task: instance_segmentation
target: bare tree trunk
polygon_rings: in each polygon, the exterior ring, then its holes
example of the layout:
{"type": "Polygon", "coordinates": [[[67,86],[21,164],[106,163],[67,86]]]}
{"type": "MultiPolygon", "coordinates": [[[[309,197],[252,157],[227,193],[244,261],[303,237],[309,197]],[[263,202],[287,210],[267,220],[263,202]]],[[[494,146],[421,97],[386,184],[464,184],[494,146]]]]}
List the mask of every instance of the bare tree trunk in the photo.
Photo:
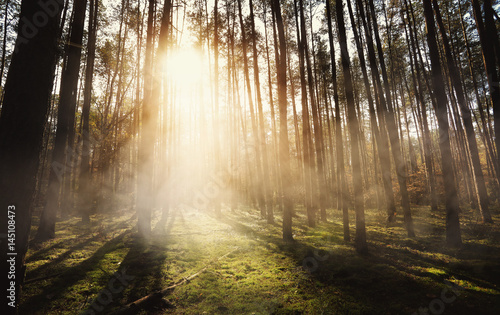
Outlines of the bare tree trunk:
{"type": "MultiPolygon", "coordinates": [[[[385,99],[383,95],[382,85],[379,81],[378,71],[376,65],[372,65],[372,71],[375,71],[375,75],[377,79],[376,85],[378,85],[380,102],[384,113],[384,117],[391,145],[391,149],[395,163],[397,177],[400,189],[402,207],[403,209],[405,226],[409,237],[414,237],[415,235],[411,213],[409,197],[407,187],[407,172],[405,163],[402,156],[399,136],[397,130],[395,115],[393,108],[392,99],[385,63],[380,39],[378,31],[378,26],[376,18],[373,0],[369,0],[369,4],[371,12],[373,26],[373,30],[375,35],[375,40],[379,57],[379,61],[383,79],[383,83],[385,91],[385,99]]],[[[370,33],[366,32],[367,37],[370,37],[370,33]]]]}
{"type": "Polygon", "coordinates": [[[455,176],[453,172],[453,158],[451,152],[449,134],[449,126],[447,112],[447,99],[445,93],[445,86],[439,58],[439,52],[436,37],[434,19],[431,0],[424,0],[424,12],[427,29],[427,39],[429,48],[432,70],[432,83],[437,101],[436,112],[440,131],[439,142],[441,154],[443,178],[445,190],[446,214],[446,241],[448,246],[457,247],[462,245],[459,218],[459,207],[456,187],[455,176]]]}
{"type": "Polygon", "coordinates": [[[290,175],[290,165],[287,117],[287,103],[286,68],[287,64],[286,41],[280,3],[280,0],[272,0],[272,8],[275,19],[277,25],[279,41],[279,59],[277,76],[278,82],[278,97],[280,117],[280,130],[279,157],[281,169],[281,179],[283,186],[283,202],[284,206],[283,215],[283,239],[286,241],[293,241],[292,226],[293,202],[291,198],[290,175]]]}
{"type": "Polygon", "coordinates": [[[493,20],[493,11],[490,0],[485,0],[484,2],[485,20],[483,24],[483,18],[481,12],[480,4],[478,0],[472,0],[474,16],[481,43],[484,64],[490,92],[490,100],[493,107],[494,115],[494,125],[495,141],[497,153],[497,169],[500,169],[500,87],[497,67],[500,63],[498,55],[500,54],[498,44],[498,37],[494,21],[493,20]]]}
{"type": "Polygon", "coordinates": [[[303,135],[303,165],[304,175],[305,197],[305,202],[308,224],[311,228],[315,226],[315,214],[313,190],[313,173],[315,168],[315,164],[313,159],[314,153],[312,146],[310,122],[305,69],[305,25],[302,31],[302,26],[304,25],[302,8],[298,8],[301,10],[300,24],[298,21],[298,15],[297,4],[295,0],[294,5],[295,17],[297,29],[297,35],[299,59],[299,65],[301,92],[303,135]]]}
{"type": "Polygon", "coordinates": [[[324,175],[324,162],[323,133],[320,121],[319,106],[318,98],[315,92],[316,91],[310,58],[307,38],[307,34],[303,9],[303,0],[300,0],[301,24],[301,29],[305,62],[306,62],[307,76],[307,80],[311,104],[313,122],[314,132],[314,143],[316,151],[316,162],[317,168],[315,173],[313,168],[312,170],[314,173],[313,179],[315,184],[319,185],[318,189],[319,191],[319,204],[321,219],[322,221],[326,221],[326,192],[327,186],[324,175]]]}
{"type": "Polygon", "coordinates": [[[328,31],[329,38],[330,56],[332,71],[332,77],[335,108],[335,125],[336,147],[337,171],[339,181],[337,182],[339,203],[343,216],[343,223],[344,241],[350,241],[348,203],[345,168],[342,133],[342,127],[340,115],[340,107],[338,93],[337,73],[334,42],[333,37],[332,17],[331,10],[330,1],[326,0],[328,31]]]}
{"type": "MultiPolygon", "coordinates": [[[[257,178],[261,184],[263,181],[263,171],[261,161],[262,154],[261,153],[260,138],[259,134],[255,115],[253,99],[249,74],[248,60],[247,53],[247,43],[243,21],[241,5],[241,0],[238,0],[238,5],[240,24],[242,32],[242,43],[244,70],[244,74],[251,118],[252,130],[253,134],[256,157],[257,178]]],[[[263,185],[258,185],[257,190],[257,197],[262,217],[265,218],[266,216],[266,199],[264,193],[264,189],[263,185]]]]}
{"type": "Polygon", "coordinates": [[[423,95],[422,81],[420,69],[417,58],[417,53],[415,40],[412,29],[412,25],[410,17],[410,14],[406,0],[405,1],[405,7],[407,14],[407,18],[409,26],[409,33],[412,55],[410,52],[410,66],[412,70],[412,76],[414,91],[417,97],[416,98],[420,108],[422,127],[423,144],[424,152],[424,158],[429,184],[430,202],[432,211],[437,211],[436,183],[432,160],[432,149],[430,133],[428,125],[427,112],[426,104],[423,95]]]}
{"type": "Polygon", "coordinates": [[[474,175],[476,190],[479,201],[479,209],[482,216],[483,222],[493,222],[488,208],[489,206],[489,200],[485,182],[481,167],[475,134],[472,123],[471,113],[466,102],[464,93],[460,79],[460,75],[454,61],[446,32],[437,1],[433,0],[434,10],[441,35],[443,43],[450,80],[455,90],[456,94],[457,102],[460,108],[463,122],[466,134],[466,142],[471,158],[474,175]]]}
{"type": "Polygon", "coordinates": [[[138,230],[140,236],[144,238],[150,237],[151,229],[151,217],[153,204],[153,162],[155,138],[156,104],[154,104],[153,93],[153,40],[155,7],[155,0],[149,0],[148,12],[147,33],[145,58],[144,73],[144,97],[142,109],[142,119],[141,136],[138,155],[138,177],[136,205],[138,230]]]}
{"type": "Polygon", "coordinates": [[[476,77],[473,70],[471,49],[470,46],[469,41],[465,27],[464,20],[461,10],[461,5],[459,0],[459,10],[461,26],[466,48],[468,65],[470,76],[471,81],[472,79],[474,94],[475,94],[476,102],[481,120],[481,124],[483,128],[483,138],[487,153],[491,162],[492,167],[494,175],[497,181],[497,185],[500,185],[500,173],[499,166],[496,162],[496,156],[494,147],[489,129],[487,123],[487,119],[484,112],[483,103],[479,94],[479,89],[476,77]]]}
{"type": "Polygon", "coordinates": [[[350,70],[350,59],[347,47],[347,42],[346,31],[344,22],[343,1],[336,1],[337,24],[339,37],[342,65],[344,77],[344,86],[347,105],[347,113],[350,137],[351,137],[351,157],[353,177],[354,198],[354,207],[356,214],[356,231],[355,246],[357,251],[361,253],[367,252],[364,206],[364,191],[362,182],[361,167],[361,162],[359,144],[359,124],[355,107],[352,82],[352,78],[350,70]]]}
{"type": "MultiPolygon", "coordinates": [[[[271,70],[269,49],[268,40],[267,22],[266,15],[267,9],[266,2],[264,2],[264,19],[265,41],[265,45],[267,66],[269,95],[271,122],[273,145],[273,150],[274,164],[272,170],[274,170],[273,182],[275,187],[275,191],[279,193],[279,182],[278,177],[279,173],[278,148],[278,143],[276,127],[275,114],[274,104],[272,83],[271,70]]],[[[274,222],[273,204],[270,200],[270,206],[268,209],[268,223],[274,222]]],[[[281,200],[279,204],[281,207],[281,200]]]]}
{"type": "MultiPolygon", "coordinates": [[[[219,117],[219,38],[218,29],[219,25],[218,20],[219,16],[218,9],[218,0],[215,0],[214,7],[214,74],[214,128],[214,145],[215,165],[215,169],[219,170],[221,165],[220,146],[220,131],[219,126],[220,122],[219,117]]],[[[221,206],[219,198],[215,198],[214,202],[215,212],[216,216],[220,216],[221,206]]]]}
{"type": "Polygon", "coordinates": [[[2,298],[4,314],[15,314],[21,298],[21,290],[26,269],[25,256],[28,249],[32,212],[33,200],[36,184],[36,176],[39,164],[39,158],[42,147],[43,133],[49,107],[56,63],[60,16],[63,4],[58,2],[51,6],[44,7],[45,2],[25,1],[21,3],[20,19],[16,44],[6,81],[0,123],[0,192],[0,205],[3,214],[0,218],[0,233],[6,236],[0,243],[0,251],[1,255],[0,270],[7,271],[14,265],[15,271],[9,281],[2,281],[2,292],[9,292],[13,280],[15,289],[15,297],[13,301],[7,293],[2,298]],[[45,15],[47,23],[35,32],[31,23],[41,11],[45,15]],[[15,240],[7,236],[15,231],[15,240]]]}
{"type": "Polygon", "coordinates": [[[269,215],[269,211],[272,211],[272,200],[271,191],[268,185],[270,183],[268,154],[267,150],[265,130],[263,110],[262,99],[260,86],[260,82],[257,47],[257,35],[255,29],[253,6],[252,0],[249,0],[250,12],[250,18],[252,33],[253,68],[254,78],[254,83],[256,92],[257,102],[258,117],[260,136],[259,143],[257,143],[261,148],[262,159],[263,177],[262,185],[267,206],[265,210],[269,224],[273,221],[269,215]]]}
{"type": "Polygon", "coordinates": [[[98,10],[99,5],[98,0],[90,0],[88,31],[89,36],[88,40],[87,55],[87,63],[85,75],[84,101],[82,111],[83,126],[82,129],[83,140],[81,156],[81,161],[79,185],[80,211],[83,222],[90,222],[90,211],[94,196],[90,189],[91,180],[90,163],[90,154],[91,150],[90,135],[90,112],[92,96],[92,86],[95,56],[98,10]]]}
{"type": "MultiPolygon", "coordinates": [[[[47,201],[41,217],[36,239],[42,241],[55,237],[55,227],[56,217],[59,206],[61,185],[64,177],[69,176],[72,169],[70,165],[66,165],[67,157],[74,155],[73,144],[69,145],[68,141],[74,140],[70,136],[74,130],[74,123],[78,80],[80,69],[80,65],[84,22],[86,10],[86,0],[77,0],[75,3],[73,19],[71,29],[70,41],[66,47],[66,59],[63,67],[61,83],[60,97],[58,109],[58,120],[49,181],[49,186],[47,194],[47,201]]],[[[67,212],[67,208],[62,211],[67,212]]]]}
{"type": "MultiPolygon", "coordinates": [[[[387,219],[390,223],[393,220],[396,213],[396,208],[391,173],[391,168],[389,152],[389,143],[386,132],[381,133],[380,130],[386,131],[386,128],[384,122],[380,117],[380,122],[381,128],[379,129],[376,116],[373,99],[368,78],[364,55],[357,29],[355,26],[351,2],[348,0],[348,9],[350,17],[357,49],[358,55],[363,76],[363,80],[368,102],[371,127],[374,138],[377,145],[377,151],[379,155],[380,167],[385,194],[386,207],[387,211],[387,219]]],[[[360,11],[362,18],[364,15],[364,11],[360,11]]],[[[377,109],[381,109],[379,105],[377,109]]]]}

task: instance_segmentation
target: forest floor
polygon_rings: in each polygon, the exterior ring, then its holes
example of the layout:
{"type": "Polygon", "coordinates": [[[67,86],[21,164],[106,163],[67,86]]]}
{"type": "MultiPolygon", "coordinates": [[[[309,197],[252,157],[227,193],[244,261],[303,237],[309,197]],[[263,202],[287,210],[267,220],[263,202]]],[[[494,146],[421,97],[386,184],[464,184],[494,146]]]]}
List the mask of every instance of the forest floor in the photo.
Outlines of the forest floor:
{"type": "MultiPolygon", "coordinates": [[[[447,249],[444,245],[444,210],[433,214],[425,207],[414,207],[413,213],[417,238],[407,238],[401,219],[389,227],[385,222],[385,214],[375,210],[366,210],[366,220],[369,254],[362,256],[356,253],[351,242],[344,242],[341,215],[337,210],[328,210],[328,223],[320,223],[314,228],[306,227],[304,212],[300,208],[294,221],[295,242],[289,245],[281,240],[281,221],[272,226],[263,221],[255,209],[224,210],[221,220],[207,212],[192,210],[171,211],[166,222],[154,221],[153,238],[146,244],[137,240],[134,213],[126,210],[92,217],[93,227],[81,225],[76,218],[57,222],[57,238],[42,244],[31,244],[27,257],[27,272],[20,314],[109,314],[142,297],[182,281],[202,270],[196,277],[170,290],[159,303],[150,303],[139,314],[483,314],[498,314],[500,301],[500,212],[494,211],[495,224],[481,224],[471,211],[464,210],[461,216],[463,249],[447,249]]],[[[354,217],[351,217],[351,237],[355,234],[354,217]]]]}

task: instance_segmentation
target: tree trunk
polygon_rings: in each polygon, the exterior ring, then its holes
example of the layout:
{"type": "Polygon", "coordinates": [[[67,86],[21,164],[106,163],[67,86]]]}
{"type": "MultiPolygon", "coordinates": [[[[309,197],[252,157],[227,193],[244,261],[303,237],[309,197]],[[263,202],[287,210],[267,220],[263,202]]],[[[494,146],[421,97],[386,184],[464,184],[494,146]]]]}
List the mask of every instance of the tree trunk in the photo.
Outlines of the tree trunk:
{"type": "Polygon", "coordinates": [[[136,208],[138,220],[138,227],[139,237],[148,238],[151,232],[151,221],[152,207],[154,206],[153,197],[153,161],[155,140],[156,106],[153,97],[153,39],[155,6],[155,0],[149,0],[148,12],[147,31],[144,71],[144,96],[142,110],[141,136],[140,140],[138,156],[138,167],[136,208]]]}
{"type": "Polygon", "coordinates": [[[79,183],[80,213],[82,218],[82,222],[90,222],[90,211],[94,195],[90,189],[91,185],[90,158],[91,147],[90,138],[90,112],[92,96],[92,86],[95,56],[98,9],[99,5],[98,0],[90,0],[88,31],[89,36],[88,40],[87,55],[87,63],[85,75],[84,101],[82,111],[83,126],[82,131],[83,141],[82,145],[81,162],[79,183]]]}
{"type": "Polygon", "coordinates": [[[0,243],[1,260],[0,269],[6,272],[11,266],[15,265],[15,272],[9,277],[9,281],[2,281],[2,292],[9,292],[13,280],[15,289],[15,300],[9,299],[6,293],[2,299],[4,314],[14,314],[21,298],[21,288],[24,280],[25,268],[25,257],[28,247],[34,193],[45,124],[49,107],[56,62],[60,15],[63,3],[58,2],[45,6],[45,2],[25,1],[21,3],[20,19],[15,47],[5,86],[2,111],[0,118],[0,175],[0,205],[3,214],[0,218],[0,233],[6,236],[0,243]],[[44,27],[36,28],[32,24],[36,15],[44,14],[47,22],[44,27]],[[15,241],[8,235],[15,231],[15,241]],[[14,252],[18,255],[8,255],[14,252]]]}
{"type": "Polygon", "coordinates": [[[279,0],[272,0],[272,8],[275,19],[277,25],[279,41],[279,60],[277,72],[278,90],[278,98],[280,118],[280,127],[279,134],[280,138],[279,147],[279,157],[281,169],[281,179],[283,187],[283,202],[284,206],[283,213],[283,239],[286,241],[293,241],[292,226],[293,202],[291,198],[290,165],[287,117],[287,99],[286,68],[287,64],[286,43],[283,21],[281,13],[281,6],[279,0]]]}
{"type": "Polygon", "coordinates": [[[260,81],[257,48],[257,35],[255,29],[253,6],[252,0],[249,0],[250,12],[250,18],[252,34],[253,67],[254,79],[254,84],[256,92],[259,128],[258,128],[260,132],[259,137],[260,142],[256,144],[261,148],[262,159],[263,177],[262,185],[264,193],[264,198],[266,201],[266,207],[265,211],[267,215],[268,222],[272,223],[272,216],[268,215],[270,210],[272,213],[272,200],[271,191],[268,186],[270,182],[269,171],[269,165],[267,148],[266,144],[266,140],[264,120],[262,100],[260,85],[260,81]]]}
{"type": "MultiPolygon", "coordinates": [[[[376,45],[379,57],[379,61],[381,70],[385,92],[385,99],[384,97],[381,83],[378,82],[379,78],[378,71],[375,64],[372,65],[372,71],[375,71],[375,75],[377,79],[376,83],[379,88],[379,98],[384,113],[384,117],[391,145],[391,149],[395,163],[397,177],[401,195],[401,200],[404,216],[405,225],[409,237],[414,237],[415,235],[411,213],[409,197],[407,187],[407,172],[405,163],[401,152],[400,139],[398,134],[394,110],[393,109],[392,98],[384,59],[381,42],[379,37],[378,24],[376,18],[373,0],[369,0],[376,45]]],[[[369,32],[366,37],[370,37],[369,32]]]]}
{"type": "Polygon", "coordinates": [[[449,133],[449,126],[447,112],[447,98],[445,92],[445,86],[440,61],[435,29],[434,19],[431,0],[423,0],[424,12],[427,30],[427,38],[429,49],[432,71],[432,84],[437,101],[436,106],[436,111],[439,127],[439,142],[441,154],[443,178],[445,191],[446,213],[446,241],[448,246],[454,247],[458,247],[462,245],[459,218],[459,207],[456,187],[455,176],[453,172],[453,158],[451,152],[449,133]]]}
{"type": "Polygon", "coordinates": [[[406,0],[405,1],[405,7],[407,14],[407,18],[409,26],[409,33],[412,55],[410,52],[410,66],[412,70],[412,76],[414,91],[418,104],[419,104],[422,124],[422,130],[424,154],[425,163],[429,184],[431,211],[437,211],[436,183],[432,160],[432,147],[430,133],[428,124],[426,103],[423,96],[422,79],[420,69],[417,58],[417,53],[415,40],[412,29],[412,25],[410,17],[410,14],[406,0]]]}
{"type": "Polygon", "coordinates": [[[343,223],[344,241],[350,241],[348,203],[345,168],[342,133],[342,127],[340,115],[340,107],[338,93],[337,73],[334,42],[333,37],[332,17],[331,10],[330,1],[326,0],[327,15],[328,31],[330,52],[330,56],[332,71],[332,77],[335,108],[335,123],[336,149],[337,171],[338,177],[339,179],[337,183],[338,190],[337,194],[339,199],[339,206],[342,210],[343,218],[343,223]]]}
{"type": "Polygon", "coordinates": [[[316,164],[317,166],[316,173],[314,168],[311,170],[314,172],[313,181],[316,185],[313,186],[319,185],[318,189],[319,191],[319,201],[321,220],[326,222],[326,192],[327,186],[324,175],[324,165],[323,133],[320,121],[319,106],[318,98],[315,92],[316,91],[310,58],[307,38],[307,34],[303,9],[303,0],[300,0],[301,14],[301,31],[303,34],[302,38],[303,44],[304,56],[306,64],[307,74],[307,80],[311,104],[313,122],[314,132],[314,143],[316,151],[316,164]]]}
{"type": "Polygon", "coordinates": [[[443,43],[450,80],[456,92],[457,101],[459,105],[466,134],[467,143],[472,162],[472,167],[474,175],[476,190],[479,201],[479,209],[484,223],[485,222],[493,222],[488,208],[489,206],[489,200],[482,170],[477,146],[476,137],[472,123],[471,112],[466,102],[465,95],[463,90],[459,72],[453,58],[451,49],[448,41],[448,37],[443,23],[439,7],[437,1],[433,0],[433,4],[437,22],[443,43]]]}
{"type": "MultiPolygon", "coordinates": [[[[257,178],[261,184],[263,181],[263,172],[261,160],[261,153],[260,138],[259,134],[255,115],[253,99],[249,74],[248,60],[247,53],[247,43],[243,21],[241,4],[241,0],[238,0],[239,17],[242,34],[242,42],[243,60],[244,74],[251,118],[251,122],[254,141],[255,153],[256,157],[255,159],[257,171],[257,178]]],[[[257,197],[261,213],[262,218],[266,218],[266,199],[264,193],[264,189],[263,185],[259,184],[257,187],[257,197]]]]}
{"type": "Polygon", "coordinates": [[[302,1],[299,5],[301,10],[300,17],[300,25],[298,21],[298,12],[296,3],[294,1],[295,16],[297,31],[297,35],[299,58],[299,68],[300,76],[301,94],[303,134],[303,165],[304,175],[305,197],[305,202],[308,224],[311,228],[315,226],[315,214],[313,188],[313,173],[315,168],[315,164],[313,159],[314,153],[312,145],[309,110],[307,94],[306,76],[305,69],[305,23],[303,17],[302,1]],[[304,24],[304,30],[302,28],[304,24]]]}
{"type": "Polygon", "coordinates": [[[354,200],[354,207],[356,214],[356,231],[355,246],[357,251],[361,253],[367,252],[364,205],[364,193],[361,170],[361,161],[359,143],[359,124],[356,112],[354,100],[352,80],[350,69],[350,59],[347,47],[347,38],[344,20],[343,1],[336,1],[336,5],[337,23],[340,47],[343,73],[344,77],[344,83],[345,95],[347,103],[347,113],[350,137],[351,137],[351,159],[353,176],[354,200]]]}
{"type": "MultiPolygon", "coordinates": [[[[389,148],[389,143],[386,132],[381,133],[380,130],[386,131],[386,128],[381,117],[380,120],[380,124],[382,128],[379,129],[376,116],[373,99],[368,78],[364,55],[357,29],[355,26],[351,2],[348,0],[348,9],[352,26],[353,24],[353,34],[355,39],[358,55],[363,76],[363,80],[367,96],[372,133],[375,139],[380,162],[380,167],[385,194],[387,215],[387,219],[390,223],[394,219],[396,212],[396,208],[391,173],[391,166],[388,148],[389,148]]],[[[364,11],[360,10],[361,16],[364,17],[364,11]]]]}
{"type": "Polygon", "coordinates": [[[494,125],[495,141],[497,153],[497,169],[500,169],[500,88],[497,67],[499,62],[498,57],[499,53],[498,48],[498,37],[494,21],[493,20],[493,11],[490,0],[484,0],[485,21],[483,22],[479,0],[472,0],[473,11],[476,24],[480,39],[483,56],[483,61],[488,81],[488,85],[490,92],[490,100],[493,107],[494,115],[494,125]]]}
{"type": "MultiPolygon", "coordinates": [[[[71,30],[70,39],[65,52],[66,56],[61,77],[61,82],[60,97],[58,109],[58,120],[51,166],[51,170],[49,178],[49,187],[47,193],[47,201],[41,217],[36,239],[42,241],[55,237],[55,227],[56,217],[59,206],[61,185],[65,176],[70,176],[72,167],[66,163],[68,156],[72,156],[76,153],[72,150],[73,144],[69,145],[68,141],[74,141],[70,135],[73,131],[74,125],[77,89],[80,66],[82,45],[83,31],[87,0],[76,0],[75,3],[73,19],[71,25],[71,30]]],[[[67,212],[67,208],[61,211],[67,212]]]]}

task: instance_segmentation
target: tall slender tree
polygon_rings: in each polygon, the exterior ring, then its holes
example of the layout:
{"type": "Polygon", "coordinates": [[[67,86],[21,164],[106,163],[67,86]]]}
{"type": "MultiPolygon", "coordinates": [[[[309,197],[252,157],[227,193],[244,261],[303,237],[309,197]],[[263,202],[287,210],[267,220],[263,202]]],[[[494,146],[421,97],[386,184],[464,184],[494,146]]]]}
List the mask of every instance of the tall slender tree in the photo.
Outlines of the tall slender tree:
{"type": "Polygon", "coordinates": [[[424,13],[426,24],[428,44],[432,70],[432,84],[436,99],[436,112],[439,128],[439,143],[441,154],[441,160],[445,193],[446,213],[446,241],[449,246],[456,247],[462,245],[459,218],[459,205],[456,187],[455,176],[453,169],[453,157],[451,151],[449,132],[449,126],[447,108],[447,98],[445,92],[445,85],[439,57],[439,51],[436,36],[435,23],[431,0],[424,0],[424,13]]]}
{"type": "Polygon", "coordinates": [[[278,65],[277,72],[278,94],[280,124],[279,135],[279,151],[280,173],[283,190],[283,239],[289,242],[293,240],[292,226],[293,206],[293,201],[291,197],[290,174],[290,160],[287,119],[287,93],[286,72],[287,60],[286,47],[287,49],[283,20],[281,12],[281,5],[279,0],[272,0],[272,9],[278,32],[279,44],[278,65]]]}
{"type": "MultiPolygon", "coordinates": [[[[0,119],[0,193],[0,205],[3,214],[0,218],[0,233],[6,236],[10,233],[14,224],[15,239],[3,238],[0,244],[1,259],[0,270],[9,271],[10,263],[8,259],[15,262],[15,284],[16,301],[11,301],[6,293],[2,298],[2,308],[6,314],[15,314],[21,297],[21,289],[26,268],[25,257],[28,247],[36,179],[42,145],[43,133],[49,108],[57,54],[60,15],[63,5],[62,1],[45,6],[45,2],[25,1],[21,3],[20,19],[15,47],[5,85],[3,103],[0,119]],[[34,30],[31,22],[42,13],[46,18],[46,24],[34,30]],[[16,252],[15,256],[7,255],[16,252]]],[[[2,281],[2,292],[8,292],[11,281],[2,281]]]]}
{"type": "Polygon", "coordinates": [[[96,41],[97,34],[98,10],[99,4],[98,0],[90,0],[89,11],[88,30],[87,63],[86,61],[85,77],[84,98],[82,110],[82,117],[83,121],[82,128],[82,138],[83,142],[82,146],[80,171],[79,180],[79,193],[80,201],[79,205],[83,223],[84,222],[90,222],[90,211],[93,195],[90,189],[91,185],[90,158],[91,151],[90,134],[90,116],[92,96],[92,86],[94,70],[96,41]]]}
{"type": "Polygon", "coordinates": [[[433,6],[443,45],[450,81],[453,86],[460,109],[462,115],[462,119],[466,134],[466,143],[471,157],[474,175],[474,181],[479,201],[479,209],[484,222],[493,222],[489,209],[489,200],[480,161],[475,132],[472,123],[472,119],[471,112],[466,102],[465,93],[463,89],[459,71],[455,63],[452,53],[448,37],[442,18],[439,6],[436,0],[433,0],[433,6]]]}
{"type": "Polygon", "coordinates": [[[138,221],[138,232],[141,237],[146,238],[150,236],[151,230],[151,219],[152,209],[154,205],[153,200],[153,162],[155,142],[155,129],[156,105],[153,98],[153,83],[154,85],[153,66],[154,45],[153,41],[156,0],[149,0],[148,5],[148,9],[147,32],[144,71],[144,92],[142,110],[141,136],[139,145],[138,158],[138,167],[136,208],[138,221]]]}
{"type": "Polygon", "coordinates": [[[498,55],[500,55],[498,40],[499,42],[498,35],[493,18],[493,10],[491,4],[491,0],[485,0],[483,4],[484,12],[484,22],[479,0],[472,0],[473,13],[480,39],[483,57],[483,61],[488,81],[488,85],[490,92],[490,99],[494,113],[494,125],[495,141],[497,153],[497,165],[500,170],[500,89],[498,69],[500,62],[498,55]]]}
{"type": "MultiPolygon", "coordinates": [[[[74,126],[76,103],[83,37],[83,32],[87,0],[75,0],[73,18],[71,24],[71,30],[69,41],[66,45],[65,50],[65,55],[61,77],[61,82],[60,97],[58,109],[58,121],[57,126],[48,187],[46,204],[41,216],[40,222],[36,236],[37,240],[42,241],[55,237],[55,225],[57,213],[60,206],[61,188],[64,177],[71,176],[72,167],[67,162],[67,155],[74,155],[73,147],[72,138],[68,136],[74,132],[74,126]]],[[[71,209],[60,209],[66,213],[71,209]]]]}
{"type": "Polygon", "coordinates": [[[333,86],[335,109],[335,134],[337,174],[339,179],[337,184],[338,190],[337,196],[339,197],[338,203],[343,215],[343,221],[344,241],[350,241],[349,219],[348,206],[348,193],[346,180],[342,133],[342,126],[340,114],[340,105],[338,91],[337,72],[334,43],[330,0],[326,0],[327,19],[330,54],[331,71],[333,86]]]}
{"type": "Polygon", "coordinates": [[[361,159],[359,143],[360,142],[359,127],[359,123],[356,111],[353,90],[352,76],[351,73],[349,52],[347,46],[347,42],[346,29],[344,19],[344,14],[343,1],[336,1],[336,12],[342,67],[344,78],[344,84],[345,96],[347,103],[347,115],[350,138],[351,159],[353,176],[354,202],[354,208],[356,215],[356,229],[355,246],[357,251],[361,253],[367,252],[364,205],[364,190],[362,181],[361,166],[361,159]]]}

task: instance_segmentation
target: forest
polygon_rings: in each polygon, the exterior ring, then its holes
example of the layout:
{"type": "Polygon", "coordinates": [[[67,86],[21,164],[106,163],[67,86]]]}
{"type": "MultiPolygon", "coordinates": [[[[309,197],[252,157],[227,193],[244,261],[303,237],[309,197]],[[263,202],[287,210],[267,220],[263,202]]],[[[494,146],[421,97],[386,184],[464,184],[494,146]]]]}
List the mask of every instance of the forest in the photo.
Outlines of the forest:
{"type": "Polygon", "coordinates": [[[500,0],[0,0],[0,269],[2,280],[1,314],[499,314],[500,306],[500,0]]]}

